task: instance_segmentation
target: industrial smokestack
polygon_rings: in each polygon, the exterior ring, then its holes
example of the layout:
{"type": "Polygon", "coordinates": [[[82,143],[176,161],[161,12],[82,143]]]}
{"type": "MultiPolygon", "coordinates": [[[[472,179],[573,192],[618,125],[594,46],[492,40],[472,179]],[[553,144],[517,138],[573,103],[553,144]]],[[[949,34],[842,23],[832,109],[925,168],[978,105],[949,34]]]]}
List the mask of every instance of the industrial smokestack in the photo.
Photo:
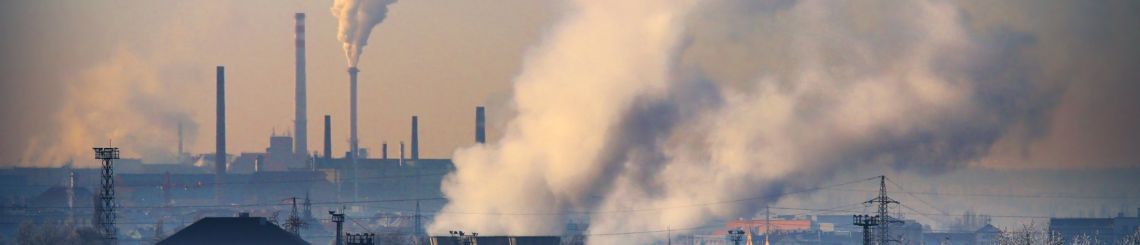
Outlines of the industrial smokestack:
{"type": "Polygon", "coordinates": [[[400,158],[399,165],[402,166],[404,165],[405,155],[404,156],[405,150],[405,145],[403,141],[400,141],[400,158]]]}
{"type": "Polygon", "coordinates": [[[215,194],[216,202],[223,203],[223,194],[222,185],[225,179],[226,164],[225,113],[225,94],[224,90],[225,86],[225,81],[224,66],[217,66],[216,70],[217,78],[217,93],[216,140],[215,163],[215,171],[216,175],[215,184],[215,194]]]}
{"type": "Polygon", "coordinates": [[[331,119],[330,115],[324,115],[324,147],[323,151],[324,155],[324,158],[329,159],[332,157],[331,140],[331,119]]]}
{"type": "Polygon", "coordinates": [[[357,132],[357,79],[359,71],[356,67],[351,67],[347,70],[350,75],[350,129],[351,133],[350,140],[350,155],[353,167],[354,201],[358,201],[358,167],[357,161],[359,154],[357,132]]]}
{"type": "Polygon", "coordinates": [[[183,127],[182,122],[177,123],[178,135],[178,154],[176,158],[180,161],[181,161],[181,156],[184,151],[183,150],[183,127]]]}
{"type": "Polygon", "coordinates": [[[308,155],[307,142],[307,126],[306,71],[305,44],[305,27],[304,23],[305,13],[295,13],[296,24],[295,31],[296,72],[295,76],[296,80],[296,103],[294,127],[295,132],[294,139],[295,145],[294,152],[308,155]]]}
{"type": "Polygon", "coordinates": [[[418,154],[418,117],[416,116],[412,116],[411,149],[411,159],[415,160],[419,159],[418,154]]]}
{"type": "Polygon", "coordinates": [[[355,67],[351,67],[347,70],[350,76],[350,149],[352,158],[355,160],[358,152],[357,123],[357,81],[359,70],[355,67]]]}
{"type": "Polygon", "coordinates": [[[485,132],[485,111],[484,107],[476,107],[475,130],[475,139],[476,143],[484,144],[486,143],[485,132]]]}
{"type": "Polygon", "coordinates": [[[387,144],[385,140],[382,144],[382,159],[387,160],[388,158],[387,154],[388,156],[387,144]]]}

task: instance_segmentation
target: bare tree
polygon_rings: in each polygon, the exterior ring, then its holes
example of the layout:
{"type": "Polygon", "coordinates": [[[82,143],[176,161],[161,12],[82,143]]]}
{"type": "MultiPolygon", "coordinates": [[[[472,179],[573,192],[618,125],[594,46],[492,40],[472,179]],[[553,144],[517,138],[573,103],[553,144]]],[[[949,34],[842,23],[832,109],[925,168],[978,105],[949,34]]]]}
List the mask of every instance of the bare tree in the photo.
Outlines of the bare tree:
{"type": "Polygon", "coordinates": [[[999,245],[1061,245],[1063,241],[1059,232],[1050,232],[1043,228],[1037,228],[1035,223],[1033,222],[1027,224],[1022,223],[1022,228],[1013,230],[1006,229],[1002,229],[1002,232],[995,235],[996,243],[999,245]]]}
{"type": "Polygon", "coordinates": [[[1099,240],[1099,233],[1098,231],[1095,235],[1090,237],[1088,234],[1082,234],[1073,238],[1071,245],[1099,245],[1103,244],[1103,242],[1099,240]]]}
{"type": "Polygon", "coordinates": [[[22,245],[91,245],[101,244],[101,234],[92,227],[77,227],[67,224],[48,222],[37,224],[31,221],[23,221],[17,229],[15,244],[22,245]]]}
{"type": "Polygon", "coordinates": [[[1125,235],[1121,240],[1121,245],[1140,245],[1140,227],[1138,227],[1136,231],[1129,235],[1125,235]]]}
{"type": "Polygon", "coordinates": [[[163,225],[163,221],[160,219],[156,221],[154,235],[151,240],[151,244],[156,244],[166,238],[166,236],[163,225]]]}

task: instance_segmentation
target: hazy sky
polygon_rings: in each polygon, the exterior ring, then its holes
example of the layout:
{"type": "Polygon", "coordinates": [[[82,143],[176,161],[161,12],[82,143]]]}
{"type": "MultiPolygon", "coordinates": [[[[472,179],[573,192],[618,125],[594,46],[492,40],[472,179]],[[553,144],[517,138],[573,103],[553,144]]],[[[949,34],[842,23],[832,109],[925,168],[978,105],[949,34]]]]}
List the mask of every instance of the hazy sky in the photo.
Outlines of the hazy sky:
{"type": "MultiPolygon", "coordinates": [[[[212,153],[214,146],[214,66],[227,67],[228,137],[229,152],[263,152],[273,131],[283,135],[293,124],[293,12],[307,12],[309,150],[321,150],[322,115],[332,115],[334,151],[338,156],[348,149],[348,84],[343,51],[335,36],[336,22],[329,11],[331,1],[174,1],[111,0],[107,1],[7,1],[0,6],[1,29],[3,112],[0,131],[0,165],[59,165],[74,155],[79,165],[94,166],[89,149],[112,140],[125,148],[125,157],[150,156],[149,163],[168,156],[176,147],[175,124],[180,121],[187,123],[189,153],[212,153]]],[[[996,55],[1025,55],[1004,65],[1024,65],[1045,96],[1039,120],[1020,123],[997,141],[986,156],[971,165],[1010,167],[1092,167],[1140,165],[1140,112],[1140,84],[1137,17],[1140,7],[1135,1],[961,1],[951,1],[966,17],[971,33],[1019,36],[1021,53],[996,55]]],[[[419,115],[422,158],[449,158],[454,148],[473,143],[473,107],[491,105],[492,124],[509,96],[512,77],[519,71],[525,52],[537,43],[558,14],[560,4],[538,0],[458,1],[405,0],[392,5],[387,20],[376,28],[360,61],[360,147],[378,149],[382,140],[391,143],[390,156],[398,155],[398,141],[409,141],[410,116],[419,115]]],[[[782,1],[714,1],[690,19],[684,60],[721,85],[746,87],[757,77],[781,74],[790,43],[778,36],[788,25],[779,12],[797,2],[782,1]]],[[[887,10],[879,0],[851,3],[850,18],[865,36],[884,33],[875,12],[887,10]]]]}
{"type": "MultiPolygon", "coordinates": [[[[281,135],[292,127],[294,108],[294,12],[307,12],[309,148],[321,150],[323,115],[332,115],[334,152],[339,156],[348,148],[348,85],[344,54],[335,36],[336,22],[329,10],[332,1],[23,1],[6,3],[3,9],[7,32],[20,35],[5,35],[5,111],[15,116],[4,118],[2,165],[13,165],[27,150],[32,139],[40,143],[70,139],[67,134],[82,134],[81,148],[62,150],[86,155],[89,147],[105,145],[109,137],[121,142],[135,140],[176,149],[176,121],[183,118],[197,124],[197,139],[186,146],[189,152],[202,153],[214,151],[214,66],[223,65],[227,67],[228,138],[229,152],[263,152],[274,129],[281,135]],[[60,128],[74,128],[60,114],[82,114],[67,118],[88,125],[84,129],[62,132],[60,128]],[[70,96],[73,91],[93,98],[77,103],[70,96]],[[130,124],[137,128],[116,127],[112,123],[130,124]],[[144,136],[130,140],[130,133],[144,136]],[[143,123],[133,121],[160,118],[143,123]]],[[[382,140],[392,144],[391,156],[398,156],[398,142],[410,140],[410,116],[419,115],[422,158],[447,158],[454,147],[474,142],[474,107],[484,105],[491,94],[507,92],[511,74],[516,71],[524,50],[537,39],[541,27],[548,22],[546,5],[543,1],[509,0],[493,2],[409,1],[394,4],[388,20],[374,32],[360,64],[360,135],[362,148],[379,149],[382,140]]],[[[138,150],[126,147],[124,156],[139,157],[138,150]]]]}

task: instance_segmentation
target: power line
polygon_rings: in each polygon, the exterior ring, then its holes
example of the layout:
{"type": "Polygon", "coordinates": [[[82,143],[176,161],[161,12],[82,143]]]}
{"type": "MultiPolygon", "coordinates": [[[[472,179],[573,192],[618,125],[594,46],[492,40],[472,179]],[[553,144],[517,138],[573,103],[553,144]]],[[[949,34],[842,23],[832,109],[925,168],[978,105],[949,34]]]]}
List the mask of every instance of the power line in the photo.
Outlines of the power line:
{"type": "MultiPolygon", "coordinates": [[[[954,193],[926,192],[911,192],[912,194],[929,195],[954,196],[972,196],[995,197],[1026,198],[1049,198],[1072,199],[1140,199],[1140,196],[1076,196],[1054,195],[1021,195],[999,194],[976,194],[954,193]]],[[[828,190],[864,192],[878,192],[874,190],[846,189],[834,188],[828,188],[828,190]]],[[[897,194],[900,192],[887,192],[897,194]]]]}
{"type": "Polygon", "coordinates": [[[924,204],[944,214],[950,215],[949,214],[949,213],[937,208],[920,198],[919,198],[902,187],[896,183],[889,179],[886,180],[891,183],[907,194],[917,199],[924,204]]]}
{"type": "MultiPolygon", "coordinates": [[[[327,182],[331,183],[334,181],[350,181],[355,179],[353,178],[344,178],[329,180],[327,180],[323,179],[311,180],[295,180],[273,181],[256,182],[234,183],[216,183],[220,185],[246,185],[267,184],[290,183],[319,182],[327,182]]],[[[413,175],[389,176],[380,176],[356,178],[358,180],[383,179],[392,179],[407,178],[433,176],[440,176],[450,174],[450,172],[438,173],[413,175]]],[[[116,187],[159,187],[164,184],[159,183],[154,184],[117,184],[116,187]]],[[[7,185],[3,187],[59,187],[64,185],[33,184],[31,185],[7,185]]],[[[172,185],[172,187],[191,187],[187,185],[172,185]]],[[[211,174],[203,174],[205,175],[214,176],[211,174]]],[[[210,185],[214,185],[215,183],[210,182],[210,185]]],[[[207,184],[203,183],[204,187],[207,184]]]]}
{"type": "Polygon", "coordinates": [[[745,201],[770,198],[802,193],[819,190],[831,187],[852,184],[873,179],[875,178],[867,178],[854,181],[802,190],[772,195],[762,196],[718,202],[686,205],[656,208],[640,209],[617,210],[601,211],[574,211],[562,212],[540,213],[488,213],[466,212],[448,212],[440,211],[435,213],[461,214],[480,215],[492,215],[515,216],[532,216],[555,215],[582,214],[594,214],[617,213],[633,212],[654,211],[682,208],[696,207],[741,202],[745,201]]]}
{"type": "MultiPolygon", "coordinates": [[[[260,203],[258,204],[239,204],[217,205],[195,205],[173,206],[145,206],[123,207],[119,207],[116,209],[143,209],[166,208],[222,208],[245,207],[272,206],[283,206],[289,204],[281,203],[274,204],[266,203],[260,203]]],[[[389,199],[383,200],[361,201],[328,202],[316,202],[312,204],[344,204],[367,203],[405,202],[416,201],[427,201],[448,200],[444,198],[411,198],[407,199],[389,199]]],[[[17,209],[62,209],[70,207],[59,206],[55,207],[21,207],[17,209]]]]}

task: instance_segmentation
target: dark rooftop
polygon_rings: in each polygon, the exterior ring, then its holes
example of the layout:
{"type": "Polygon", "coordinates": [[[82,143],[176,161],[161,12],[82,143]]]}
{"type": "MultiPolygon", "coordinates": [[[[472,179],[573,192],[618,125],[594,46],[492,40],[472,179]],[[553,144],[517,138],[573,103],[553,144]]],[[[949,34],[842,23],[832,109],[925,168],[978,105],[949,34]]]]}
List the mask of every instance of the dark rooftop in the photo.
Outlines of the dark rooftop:
{"type": "Polygon", "coordinates": [[[200,220],[172,235],[157,244],[158,245],[250,245],[268,244],[279,245],[308,245],[309,243],[268,221],[263,217],[208,217],[200,220]]]}

